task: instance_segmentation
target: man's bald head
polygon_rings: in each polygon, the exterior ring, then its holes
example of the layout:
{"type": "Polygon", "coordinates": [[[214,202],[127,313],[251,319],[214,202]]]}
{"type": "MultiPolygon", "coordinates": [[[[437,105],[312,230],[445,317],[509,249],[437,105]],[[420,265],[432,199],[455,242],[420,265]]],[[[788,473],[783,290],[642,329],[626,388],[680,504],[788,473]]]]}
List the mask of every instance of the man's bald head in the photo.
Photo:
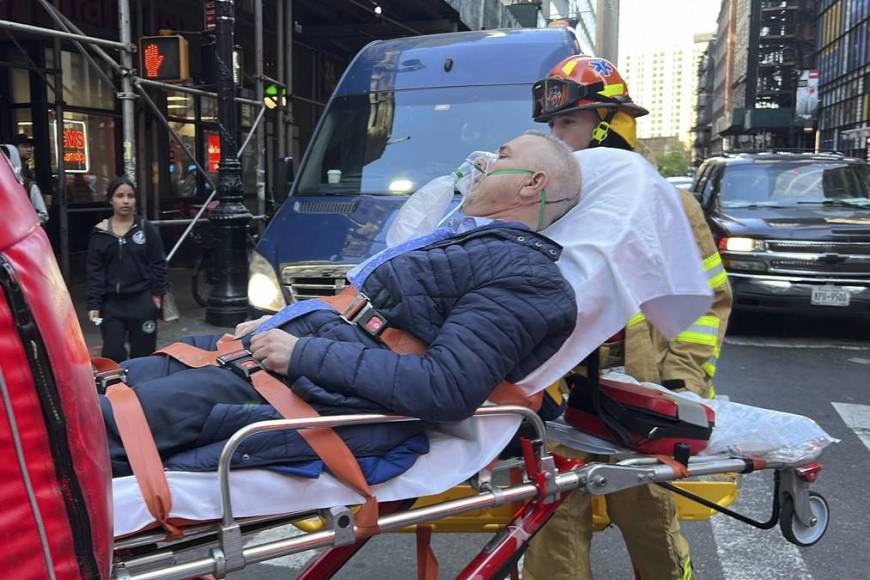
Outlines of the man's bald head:
{"type": "Polygon", "coordinates": [[[569,148],[559,140],[545,133],[530,131],[500,146],[498,160],[489,167],[487,175],[467,198],[464,207],[466,215],[490,217],[496,219],[520,221],[535,229],[542,229],[557,219],[575,205],[579,198],[581,182],[580,167],[569,148]],[[545,201],[541,212],[541,199],[545,201]]]}

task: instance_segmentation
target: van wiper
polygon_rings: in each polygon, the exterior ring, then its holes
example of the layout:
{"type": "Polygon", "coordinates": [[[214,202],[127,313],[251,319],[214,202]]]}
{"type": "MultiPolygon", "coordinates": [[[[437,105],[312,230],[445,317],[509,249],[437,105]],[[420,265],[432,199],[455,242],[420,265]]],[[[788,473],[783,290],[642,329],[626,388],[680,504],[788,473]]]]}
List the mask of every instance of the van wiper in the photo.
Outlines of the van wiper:
{"type": "Polygon", "coordinates": [[[836,205],[840,206],[857,207],[870,207],[870,198],[856,197],[858,198],[823,199],[825,200],[807,201],[798,201],[797,204],[806,204],[827,205],[832,206],[836,205]]]}
{"type": "Polygon", "coordinates": [[[760,202],[723,202],[722,205],[723,209],[743,209],[750,208],[748,209],[767,208],[781,208],[786,207],[775,202],[767,201],[760,202]]]}

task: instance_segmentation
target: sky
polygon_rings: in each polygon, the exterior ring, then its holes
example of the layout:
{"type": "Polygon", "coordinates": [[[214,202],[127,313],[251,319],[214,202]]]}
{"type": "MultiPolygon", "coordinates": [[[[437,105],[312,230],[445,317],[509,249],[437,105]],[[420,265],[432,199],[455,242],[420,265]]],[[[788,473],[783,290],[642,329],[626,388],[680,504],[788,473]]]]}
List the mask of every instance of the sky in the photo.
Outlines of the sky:
{"type": "Polygon", "coordinates": [[[626,55],[657,49],[690,44],[694,34],[706,32],[715,32],[721,0],[620,0],[619,46],[618,50],[620,60],[626,55]]]}

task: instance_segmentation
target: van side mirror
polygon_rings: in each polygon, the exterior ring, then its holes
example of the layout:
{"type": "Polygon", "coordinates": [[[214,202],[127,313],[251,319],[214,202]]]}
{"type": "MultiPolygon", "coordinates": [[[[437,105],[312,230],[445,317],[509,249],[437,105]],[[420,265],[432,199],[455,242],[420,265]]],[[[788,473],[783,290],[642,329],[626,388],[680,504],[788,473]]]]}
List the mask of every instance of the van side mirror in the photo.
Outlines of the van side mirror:
{"type": "Polygon", "coordinates": [[[290,155],[286,157],[280,157],[274,160],[273,167],[273,190],[272,201],[277,209],[288,197],[295,177],[293,159],[290,155]]]}

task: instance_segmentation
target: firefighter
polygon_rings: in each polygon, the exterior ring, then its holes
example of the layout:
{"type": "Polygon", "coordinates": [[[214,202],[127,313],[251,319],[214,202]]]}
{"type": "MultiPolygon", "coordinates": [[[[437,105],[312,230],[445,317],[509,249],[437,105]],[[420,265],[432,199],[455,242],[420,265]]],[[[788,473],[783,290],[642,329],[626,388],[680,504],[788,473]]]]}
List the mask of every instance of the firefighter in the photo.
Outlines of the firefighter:
{"type": "MultiPolygon", "coordinates": [[[[682,205],[692,228],[714,298],[709,311],[673,340],[669,340],[646,322],[643,314],[639,313],[627,321],[624,338],[601,349],[601,367],[624,366],[626,373],[641,381],[658,383],[676,391],[687,389],[706,397],[713,397],[713,378],[731,307],[732,295],[722,263],[698,202],[687,192],[679,191],[682,205]]],[[[647,110],[632,102],[627,85],[614,65],[605,59],[574,55],[564,60],[552,69],[547,77],[533,85],[534,121],[549,123],[550,131],[576,151],[590,147],[611,147],[633,150],[637,149],[636,118],[648,114],[647,110]]],[[[654,484],[606,495],[608,517],[621,530],[636,573],[645,580],[690,579],[693,575],[688,543],[680,532],[673,496],[666,490],[654,484]]],[[[589,556],[592,531],[591,496],[575,491],[560,507],[549,522],[533,539],[525,558],[524,577],[528,580],[556,580],[592,577],[589,556]]],[[[558,445],[555,452],[573,457],[589,457],[558,445]]]]}

